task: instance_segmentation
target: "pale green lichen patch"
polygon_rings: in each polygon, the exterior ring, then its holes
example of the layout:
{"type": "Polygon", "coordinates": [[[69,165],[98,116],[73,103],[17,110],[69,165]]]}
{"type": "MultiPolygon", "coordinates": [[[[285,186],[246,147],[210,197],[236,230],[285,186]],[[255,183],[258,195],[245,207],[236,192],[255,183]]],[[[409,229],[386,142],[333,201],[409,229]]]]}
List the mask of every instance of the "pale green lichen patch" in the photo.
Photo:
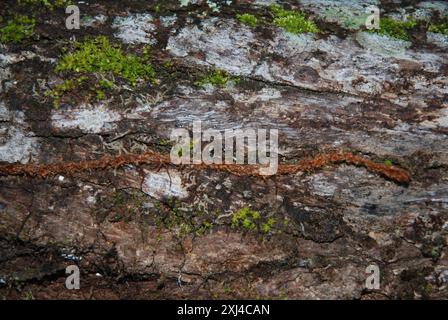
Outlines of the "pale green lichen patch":
{"type": "Polygon", "coordinates": [[[406,50],[413,44],[411,42],[403,40],[390,37],[386,35],[383,35],[370,32],[357,32],[356,39],[364,48],[372,50],[374,52],[387,56],[403,56],[406,54],[406,50]]]}
{"type": "Polygon", "coordinates": [[[431,13],[436,11],[438,15],[443,18],[447,18],[448,16],[448,3],[445,1],[423,1],[418,4],[419,9],[420,8],[428,11],[431,13]]]}
{"type": "Polygon", "coordinates": [[[353,11],[352,8],[347,8],[342,6],[340,7],[329,7],[324,10],[323,15],[326,20],[339,23],[342,27],[348,29],[353,30],[357,30],[364,26],[367,18],[369,14],[362,12],[358,13],[358,14],[353,11]]]}
{"type": "Polygon", "coordinates": [[[300,2],[301,6],[304,10],[312,12],[322,20],[328,23],[336,24],[345,29],[352,30],[358,30],[363,29],[370,14],[367,9],[370,6],[375,6],[379,8],[380,4],[378,0],[301,0],[300,2]]]}
{"type": "Polygon", "coordinates": [[[446,35],[442,33],[431,32],[427,32],[427,40],[428,42],[433,44],[442,48],[448,48],[448,35],[446,35]]]}

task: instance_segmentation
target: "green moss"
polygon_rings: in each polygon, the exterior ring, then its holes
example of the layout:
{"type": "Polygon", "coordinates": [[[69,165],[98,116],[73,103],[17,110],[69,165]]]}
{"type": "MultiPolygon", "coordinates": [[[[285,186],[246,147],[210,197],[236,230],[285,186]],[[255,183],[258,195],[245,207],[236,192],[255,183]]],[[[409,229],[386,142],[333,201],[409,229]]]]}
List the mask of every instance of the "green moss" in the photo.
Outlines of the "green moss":
{"type": "Polygon", "coordinates": [[[216,87],[225,87],[231,81],[235,83],[239,82],[239,78],[229,75],[226,71],[222,70],[213,70],[211,73],[202,79],[196,82],[197,85],[204,86],[208,84],[210,84],[216,87]]]}
{"type": "Polygon", "coordinates": [[[388,166],[392,166],[393,165],[393,161],[389,159],[387,159],[384,161],[384,165],[385,164],[388,166]]]}
{"type": "Polygon", "coordinates": [[[422,286],[421,291],[424,298],[428,298],[433,292],[434,290],[433,286],[429,283],[426,283],[426,284],[422,286]]]}
{"type": "Polygon", "coordinates": [[[106,80],[108,79],[101,79],[100,78],[99,83],[103,88],[108,89],[112,89],[114,86],[114,82],[112,81],[106,80]]]}
{"type": "Polygon", "coordinates": [[[233,228],[242,227],[248,230],[253,230],[257,228],[256,222],[260,219],[261,215],[258,211],[251,210],[250,208],[246,207],[244,207],[233,214],[232,219],[232,225],[231,225],[233,228]]]}
{"type": "Polygon", "coordinates": [[[60,8],[65,7],[73,3],[69,0],[17,0],[20,5],[42,6],[50,10],[54,10],[56,8],[60,8]]]}
{"type": "Polygon", "coordinates": [[[155,81],[155,72],[151,64],[147,62],[147,57],[141,58],[134,55],[125,55],[122,51],[120,46],[111,44],[107,38],[103,36],[99,37],[75,44],[76,51],[62,57],[55,70],[59,72],[69,71],[77,73],[98,73],[106,75],[111,74],[124,78],[132,85],[136,85],[138,80],[146,80],[155,81]]]}
{"type": "Polygon", "coordinates": [[[246,25],[250,26],[254,28],[257,27],[258,23],[258,21],[257,17],[251,14],[245,13],[243,14],[237,14],[237,17],[240,22],[246,25]]]}
{"type": "MultiPolygon", "coordinates": [[[[112,214],[107,216],[108,221],[113,223],[121,221],[125,222],[129,222],[134,221],[137,217],[142,215],[145,211],[144,207],[147,200],[146,195],[139,191],[133,190],[117,190],[114,194],[111,200],[112,204],[111,211],[112,214]]],[[[107,217],[101,217],[101,214],[97,214],[97,219],[104,219],[107,217]]]]}
{"type": "Polygon", "coordinates": [[[170,69],[174,67],[174,62],[171,60],[166,61],[163,65],[165,67],[163,68],[170,69]]]}
{"type": "Polygon", "coordinates": [[[99,89],[97,90],[96,91],[96,97],[97,101],[101,101],[105,99],[106,98],[106,94],[103,90],[99,89]]]}
{"type": "Polygon", "coordinates": [[[155,83],[156,76],[153,68],[150,62],[150,50],[145,47],[142,57],[130,54],[124,54],[120,46],[111,44],[105,36],[100,36],[83,42],[76,42],[74,45],[74,51],[61,57],[55,69],[56,72],[65,73],[73,78],[67,80],[62,84],[47,92],[47,96],[53,97],[55,107],[58,107],[63,96],[79,88],[83,81],[87,79],[91,79],[92,83],[88,90],[87,99],[93,99],[97,101],[104,100],[107,96],[107,92],[111,91],[115,86],[115,82],[110,79],[120,78],[134,87],[140,81],[146,80],[155,83]]]}
{"type": "Polygon", "coordinates": [[[160,139],[158,143],[161,146],[172,146],[173,144],[173,142],[171,140],[167,139],[160,139]]]}
{"type": "Polygon", "coordinates": [[[185,207],[177,198],[170,198],[167,203],[154,202],[154,208],[156,208],[158,212],[154,216],[156,226],[162,229],[167,229],[174,233],[179,239],[181,239],[188,235],[201,236],[211,231],[215,224],[216,213],[211,213],[205,212],[196,207],[191,208],[185,207]]]}
{"type": "Polygon", "coordinates": [[[296,34],[305,33],[310,32],[315,33],[319,32],[319,29],[315,23],[311,20],[307,19],[303,13],[296,11],[283,9],[280,5],[272,5],[270,8],[275,17],[273,21],[275,25],[284,29],[288,32],[296,34]]]}
{"type": "Polygon", "coordinates": [[[443,237],[437,236],[439,237],[437,237],[431,241],[426,242],[422,245],[421,249],[423,256],[431,258],[435,262],[439,259],[442,253],[443,249],[445,245],[445,241],[443,237]]]}
{"type": "Polygon", "coordinates": [[[227,294],[232,294],[234,291],[232,287],[228,286],[224,286],[223,289],[224,293],[227,294]]]}
{"type": "Polygon", "coordinates": [[[64,82],[60,84],[55,86],[53,89],[49,90],[44,95],[49,96],[53,98],[53,104],[56,109],[59,107],[61,98],[66,94],[80,87],[87,79],[86,77],[82,76],[81,77],[74,79],[65,80],[64,82]]]}
{"type": "Polygon", "coordinates": [[[276,220],[274,218],[270,217],[266,222],[262,224],[261,229],[263,233],[267,233],[271,232],[274,226],[275,226],[276,220]]]}
{"type": "Polygon", "coordinates": [[[403,21],[398,20],[386,17],[380,19],[380,30],[375,30],[369,31],[385,35],[387,35],[394,38],[409,41],[410,37],[408,31],[415,27],[417,23],[415,20],[403,21]]]}
{"type": "Polygon", "coordinates": [[[33,293],[31,289],[28,289],[25,293],[23,297],[23,300],[35,300],[33,293]]]}
{"type": "Polygon", "coordinates": [[[196,229],[195,234],[198,236],[202,235],[206,233],[213,228],[213,223],[205,221],[206,222],[203,222],[201,226],[200,226],[196,229]]]}
{"type": "Polygon", "coordinates": [[[18,43],[24,39],[29,38],[34,34],[35,30],[35,19],[31,18],[27,16],[20,15],[11,20],[7,22],[6,26],[0,29],[0,42],[5,43],[11,43],[9,42],[18,43]]]}
{"type": "Polygon", "coordinates": [[[444,23],[443,23],[435,25],[431,25],[428,30],[430,32],[438,33],[446,35],[448,35],[448,22],[444,23]]]}
{"type": "Polygon", "coordinates": [[[437,245],[438,244],[430,246],[427,248],[426,249],[424,245],[423,248],[423,255],[429,257],[434,261],[436,262],[440,257],[442,253],[443,248],[443,244],[437,245]]]}

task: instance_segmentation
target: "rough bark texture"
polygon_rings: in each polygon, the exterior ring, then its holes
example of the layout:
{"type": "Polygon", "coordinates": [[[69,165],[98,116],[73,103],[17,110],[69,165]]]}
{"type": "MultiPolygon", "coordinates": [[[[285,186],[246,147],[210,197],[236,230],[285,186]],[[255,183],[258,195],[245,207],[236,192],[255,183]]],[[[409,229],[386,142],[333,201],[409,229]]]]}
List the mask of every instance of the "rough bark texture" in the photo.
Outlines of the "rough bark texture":
{"type": "Polygon", "coordinates": [[[66,30],[64,9],[52,11],[19,6],[16,1],[2,0],[0,7],[5,19],[19,12],[36,14],[36,33],[33,38],[0,47],[0,298],[226,298],[323,299],[448,298],[448,98],[448,36],[426,32],[425,23],[447,20],[448,5],[441,1],[287,1],[285,6],[305,12],[322,30],[316,34],[291,34],[274,25],[268,6],[275,1],[217,1],[220,10],[214,13],[205,2],[195,1],[184,7],[177,1],[98,1],[79,5],[83,16],[81,30],[66,30]],[[330,162],[320,168],[263,178],[205,167],[177,167],[166,163],[130,162],[76,171],[63,168],[44,177],[13,173],[10,164],[46,165],[88,161],[151,152],[167,156],[171,148],[167,141],[173,128],[191,128],[193,120],[202,120],[203,129],[259,128],[279,129],[280,163],[293,165],[320,155],[348,152],[366,161],[401,170],[410,176],[410,181],[399,181],[349,161],[330,162]],[[86,36],[106,35],[126,52],[141,55],[143,47],[149,43],[158,84],[141,83],[132,88],[119,80],[103,102],[88,102],[82,92],[74,93],[55,110],[45,91],[65,79],[53,69],[73,36],[79,40],[86,36]],[[411,15],[420,19],[408,42],[363,31],[365,2],[381,7],[383,14],[401,18],[411,15]],[[240,79],[223,87],[201,86],[196,82],[216,68],[240,79]],[[261,213],[254,229],[232,225],[232,216],[244,207],[261,213]],[[65,267],[76,263],[81,269],[81,291],[65,289],[65,267]],[[365,289],[366,267],[374,263],[381,269],[381,288],[375,291],[365,289]],[[235,14],[249,12],[267,20],[255,28],[240,23],[235,14]],[[270,218],[276,223],[264,229],[270,218]]]}

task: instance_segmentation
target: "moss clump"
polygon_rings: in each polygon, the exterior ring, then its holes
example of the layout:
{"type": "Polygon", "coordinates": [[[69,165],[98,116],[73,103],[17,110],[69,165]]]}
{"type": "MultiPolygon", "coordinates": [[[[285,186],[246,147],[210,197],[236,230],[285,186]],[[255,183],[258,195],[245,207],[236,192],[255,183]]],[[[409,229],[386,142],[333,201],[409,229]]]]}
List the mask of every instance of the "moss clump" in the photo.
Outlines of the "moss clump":
{"type": "Polygon", "coordinates": [[[110,213],[112,214],[106,216],[102,216],[102,214],[98,213],[97,218],[99,219],[103,219],[107,218],[109,222],[115,223],[121,221],[128,223],[134,221],[139,217],[144,214],[145,211],[146,195],[141,192],[133,190],[119,190],[113,194],[113,198],[111,198],[112,207],[110,213]]]}
{"type": "Polygon", "coordinates": [[[244,207],[233,214],[232,219],[232,225],[230,225],[234,228],[241,227],[248,230],[252,230],[256,229],[257,225],[256,222],[260,219],[261,215],[258,211],[251,210],[250,208],[246,207],[244,207]]]}
{"type": "Polygon", "coordinates": [[[408,31],[415,27],[417,23],[415,20],[403,21],[398,20],[386,17],[385,18],[381,18],[380,23],[380,30],[373,30],[370,32],[380,33],[378,34],[386,35],[398,39],[409,41],[410,37],[408,31]]]}
{"type": "Polygon", "coordinates": [[[24,39],[29,38],[34,34],[35,30],[35,19],[27,16],[20,15],[11,20],[7,22],[6,26],[0,29],[0,41],[3,43],[11,43],[9,42],[18,43],[24,39]]]}
{"type": "Polygon", "coordinates": [[[261,227],[261,231],[264,233],[270,233],[275,225],[276,224],[276,220],[274,218],[270,217],[267,221],[268,222],[263,223],[261,227]]]}
{"type": "Polygon", "coordinates": [[[237,17],[240,22],[244,24],[254,28],[257,27],[258,23],[258,21],[257,17],[251,14],[245,13],[243,14],[238,14],[237,17]]]}
{"type": "Polygon", "coordinates": [[[49,90],[44,95],[49,96],[53,98],[53,104],[55,108],[59,108],[61,98],[66,94],[71,91],[75,90],[75,89],[80,87],[87,79],[86,77],[78,77],[80,78],[66,80],[62,83],[58,85],[56,85],[53,89],[49,90]]]}
{"type": "Polygon", "coordinates": [[[446,35],[448,35],[448,22],[446,23],[444,23],[435,25],[431,25],[428,30],[429,32],[438,33],[446,35]]]}
{"type": "Polygon", "coordinates": [[[93,98],[97,101],[101,101],[107,98],[106,92],[114,87],[114,83],[110,81],[102,79],[96,83],[89,86],[86,85],[89,79],[89,78],[85,76],[81,76],[73,79],[66,80],[62,83],[56,86],[52,89],[45,92],[45,95],[53,98],[53,105],[56,109],[59,108],[62,98],[67,95],[84,89],[88,91],[87,96],[88,100],[93,98]]]}
{"type": "Polygon", "coordinates": [[[443,249],[446,244],[445,238],[439,235],[438,234],[435,238],[424,242],[421,248],[422,253],[424,257],[430,257],[435,262],[439,259],[442,254],[443,250],[443,249]]]}
{"type": "Polygon", "coordinates": [[[154,209],[153,213],[155,223],[158,228],[171,230],[179,239],[181,239],[188,235],[201,236],[211,231],[215,225],[216,212],[206,212],[199,208],[185,207],[177,198],[171,198],[166,202],[162,203],[157,201],[153,203],[154,209]]]}
{"type": "Polygon", "coordinates": [[[135,86],[138,80],[146,80],[155,81],[155,72],[151,64],[147,62],[147,57],[141,58],[134,55],[125,55],[122,51],[120,46],[111,44],[105,36],[100,36],[96,38],[88,40],[82,43],[75,43],[76,51],[62,57],[56,68],[56,72],[62,72],[69,71],[77,73],[99,73],[107,76],[111,74],[125,78],[131,85],[135,86]]]}
{"type": "Polygon", "coordinates": [[[393,161],[389,159],[386,159],[384,162],[385,165],[389,166],[389,167],[393,165],[393,161]]]}
{"type": "Polygon", "coordinates": [[[26,291],[22,299],[25,300],[35,300],[35,298],[31,289],[28,289],[28,291],[26,291]]]}
{"type": "Polygon", "coordinates": [[[111,44],[105,36],[100,36],[81,43],[77,41],[74,45],[74,52],[64,55],[59,61],[54,71],[64,73],[73,73],[72,78],[67,80],[62,84],[47,92],[46,95],[54,98],[54,106],[58,107],[61,99],[64,95],[79,89],[85,80],[89,79],[93,82],[88,89],[90,93],[87,98],[94,97],[98,102],[106,98],[106,92],[110,91],[115,85],[114,79],[118,77],[129,83],[130,85],[135,86],[138,81],[145,80],[155,83],[155,72],[149,61],[150,60],[149,49],[145,47],[143,57],[139,57],[131,54],[125,55],[119,45],[111,44]]]}
{"type": "Polygon", "coordinates": [[[310,32],[315,33],[319,32],[319,29],[315,23],[311,20],[307,19],[303,13],[297,11],[287,10],[278,5],[272,5],[270,8],[275,17],[273,21],[275,25],[284,29],[288,32],[296,34],[305,33],[310,32]]]}
{"type": "Polygon", "coordinates": [[[54,10],[56,8],[60,8],[65,7],[73,3],[69,0],[18,0],[19,5],[25,5],[42,6],[50,10],[54,10]]]}
{"type": "Polygon", "coordinates": [[[213,70],[211,73],[202,79],[196,82],[197,85],[204,86],[208,84],[212,85],[216,87],[225,87],[231,81],[235,83],[239,82],[239,78],[229,75],[226,71],[222,70],[213,70]]]}
{"type": "Polygon", "coordinates": [[[166,139],[160,139],[158,142],[159,145],[162,146],[167,146],[171,147],[174,144],[173,141],[166,139]]]}

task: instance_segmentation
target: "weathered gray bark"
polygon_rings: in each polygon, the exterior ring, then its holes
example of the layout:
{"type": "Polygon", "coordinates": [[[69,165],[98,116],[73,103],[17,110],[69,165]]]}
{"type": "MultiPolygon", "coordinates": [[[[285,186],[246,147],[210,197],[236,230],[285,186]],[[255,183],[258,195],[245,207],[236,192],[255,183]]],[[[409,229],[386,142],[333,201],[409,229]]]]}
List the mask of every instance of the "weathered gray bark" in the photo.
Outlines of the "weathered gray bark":
{"type": "MultiPolygon", "coordinates": [[[[92,298],[200,298],[383,298],[447,298],[448,264],[448,156],[448,57],[446,36],[417,34],[412,43],[362,31],[357,13],[364,13],[359,1],[290,1],[291,5],[316,18],[323,33],[295,35],[269,24],[250,29],[233,18],[237,12],[268,12],[265,6],[272,1],[240,1],[229,6],[222,5],[220,14],[197,18],[208,6],[180,7],[177,1],[166,3],[166,11],[157,14],[147,1],[128,1],[133,13],[105,1],[85,9],[92,17],[76,35],[106,33],[126,43],[129,53],[143,43],[151,43],[160,82],[158,86],[142,85],[136,89],[120,88],[110,100],[98,105],[74,101],[55,110],[43,93],[48,85],[61,80],[53,70],[60,53],[60,40],[69,38],[71,32],[62,28],[64,14],[50,16],[37,27],[42,40],[19,46],[0,47],[0,160],[6,163],[50,163],[99,159],[103,155],[152,150],[169,153],[166,141],[175,127],[191,128],[193,120],[202,120],[203,129],[256,128],[279,129],[281,161],[291,163],[307,157],[336,150],[348,150],[377,162],[392,161],[412,174],[410,185],[398,184],[363,168],[345,164],[329,166],[317,171],[265,178],[237,176],[222,171],[149,165],[121,167],[40,178],[4,175],[0,177],[0,277],[1,295],[8,298],[21,297],[28,288],[37,297],[92,298]],[[273,217],[277,224],[267,231],[231,227],[232,214],[245,207],[261,212],[260,224],[273,217]],[[210,68],[222,69],[241,80],[224,88],[197,86],[197,76],[210,68]],[[65,290],[64,267],[75,262],[82,271],[81,291],[65,290]],[[374,291],[365,290],[366,266],[377,264],[381,271],[381,289],[374,291]],[[168,71],[161,67],[165,61],[173,62],[168,71]],[[62,27],[52,34],[52,23],[62,27]]],[[[383,8],[384,13],[415,14],[428,18],[447,18],[448,6],[442,2],[401,7],[369,1],[383,8]]]]}

